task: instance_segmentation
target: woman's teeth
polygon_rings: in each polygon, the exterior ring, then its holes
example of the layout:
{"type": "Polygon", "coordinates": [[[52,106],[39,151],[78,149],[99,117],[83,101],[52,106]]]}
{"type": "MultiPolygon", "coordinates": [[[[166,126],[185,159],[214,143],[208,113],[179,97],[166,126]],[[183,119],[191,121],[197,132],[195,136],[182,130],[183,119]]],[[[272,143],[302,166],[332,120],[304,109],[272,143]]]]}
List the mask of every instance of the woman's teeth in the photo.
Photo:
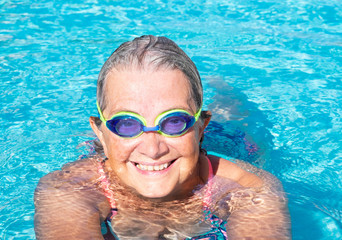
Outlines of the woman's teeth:
{"type": "Polygon", "coordinates": [[[170,165],[167,163],[160,165],[153,165],[155,166],[147,165],[143,165],[138,163],[137,165],[136,163],[136,167],[142,170],[147,171],[160,171],[165,169],[170,165]]]}

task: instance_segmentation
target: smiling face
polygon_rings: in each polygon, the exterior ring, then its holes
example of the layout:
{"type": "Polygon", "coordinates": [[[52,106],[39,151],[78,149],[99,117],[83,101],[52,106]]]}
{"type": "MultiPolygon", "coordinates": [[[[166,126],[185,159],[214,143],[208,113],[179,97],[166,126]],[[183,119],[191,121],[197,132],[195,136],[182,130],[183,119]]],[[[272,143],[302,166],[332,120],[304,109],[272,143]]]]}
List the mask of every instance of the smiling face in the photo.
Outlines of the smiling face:
{"type": "MultiPolygon", "coordinates": [[[[108,163],[115,174],[123,183],[133,189],[142,196],[150,198],[172,198],[186,194],[200,181],[198,165],[199,151],[199,141],[204,129],[199,121],[183,135],[178,137],[166,137],[156,132],[146,132],[137,138],[127,139],[121,138],[112,132],[103,124],[99,130],[91,120],[92,127],[103,145],[105,153],[108,158],[108,163]]],[[[198,109],[195,109],[195,105],[191,99],[188,81],[182,72],[178,70],[159,69],[155,70],[146,68],[141,70],[135,69],[131,70],[123,69],[119,71],[114,70],[108,75],[105,88],[107,105],[103,112],[104,118],[109,119],[115,114],[122,111],[134,112],[144,117],[148,127],[153,127],[155,120],[160,113],[173,109],[183,109],[194,115],[198,109]]]]}

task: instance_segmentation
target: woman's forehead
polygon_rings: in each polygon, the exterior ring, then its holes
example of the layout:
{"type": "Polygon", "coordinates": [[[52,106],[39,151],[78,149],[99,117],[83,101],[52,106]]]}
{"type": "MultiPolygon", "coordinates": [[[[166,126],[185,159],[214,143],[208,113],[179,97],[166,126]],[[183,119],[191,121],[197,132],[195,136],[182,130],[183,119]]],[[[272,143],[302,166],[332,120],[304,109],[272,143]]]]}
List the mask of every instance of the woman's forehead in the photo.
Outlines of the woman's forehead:
{"type": "Polygon", "coordinates": [[[160,109],[168,107],[171,108],[174,106],[185,108],[192,111],[193,107],[188,104],[192,102],[191,98],[189,82],[184,73],[177,69],[176,70],[166,69],[136,69],[130,70],[126,69],[122,70],[114,70],[110,72],[107,77],[105,89],[106,104],[110,111],[116,111],[117,109],[128,108],[135,108],[140,111],[144,108],[150,108],[152,107],[160,109]]]}

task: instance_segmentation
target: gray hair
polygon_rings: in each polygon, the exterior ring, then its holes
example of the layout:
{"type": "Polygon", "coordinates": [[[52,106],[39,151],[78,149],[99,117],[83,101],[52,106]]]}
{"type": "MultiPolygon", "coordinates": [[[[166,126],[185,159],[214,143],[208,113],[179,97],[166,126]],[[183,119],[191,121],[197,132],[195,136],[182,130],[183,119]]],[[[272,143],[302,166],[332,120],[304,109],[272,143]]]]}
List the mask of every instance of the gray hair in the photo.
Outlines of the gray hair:
{"type": "Polygon", "coordinates": [[[171,40],[165,37],[158,37],[150,35],[146,35],[134,39],[134,40],[126,42],[120,45],[105,62],[99,74],[97,85],[97,101],[101,109],[105,109],[107,104],[105,92],[106,80],[109,73],[114,69],[118,70],[128,68],[143,68],[149,66],[156,68],[177,69],[184,73],[190,85],[190,99],[194,102],[197,112],[203,103],[203,90],[200,76],[196,67],[192,60],[187,56],[185,52],[178,47],[178,45],[171,40]]]}

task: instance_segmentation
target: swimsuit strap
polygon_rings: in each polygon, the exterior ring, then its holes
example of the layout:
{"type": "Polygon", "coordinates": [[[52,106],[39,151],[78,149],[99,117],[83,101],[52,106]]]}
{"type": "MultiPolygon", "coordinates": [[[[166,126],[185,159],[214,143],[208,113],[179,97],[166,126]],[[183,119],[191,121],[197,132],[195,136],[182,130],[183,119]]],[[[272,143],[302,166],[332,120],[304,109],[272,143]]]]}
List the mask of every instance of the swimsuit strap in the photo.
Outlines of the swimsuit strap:
{"type": "Polygon", "coordinates": [[[213,172],[213,168],[210,160],[207,155],[206,157],[208,164],[208,179],[207,188],[203,201],[203,205],[205,209],[208,209],[211,203],[212,186],[213,182],[211,181],[214,176],[213,172]]]}
{"type": "MultiPolygon", "coordinates": [[[[210,219],[212,226],[213,229],[218,229],[218,230],[226,240],[228,240],[227,232],[225,226],[222,225],[224,225],[224,221],[216,216],[212,214],[211,210],[210,212],[211,198],[213,185],[213,181],[212,180],[214,176],[213,172],[213,168],[210,160],[206,154],[206,158],[208,162],[208,171],[209,171],[207,184],[207,188],[204,199],[203,200],[203,211],[205,215],[206,216],[204,216],[206,220],[210,219]]],[[[217,239],[215,233],[213,237],[213,239],[217,239]]],[[[200,235],[200,238],[190,238],[193,239],[202,239],[203,235],[202,238],[200,235]]],[[[210,233],[208,236],[211,235],[210,233]]]]}
{"type": "Polygon", "coordinates": [[[209,172],[208,177],[208,181],[212,179],[214,176],[213,172],[213,168],[210,160],[207,155],[206,158],[208,162],[208,166],[209,170],[208,169],[209,172]]]}
{"type": "Polygon", "coordinates": [[[97,170],[100,175],[99,179],[100,181],[100,185],[102,188],[104,192],[104,194],[108,200],[110,204],[111,209],[111,213],[109,217],[107,219],[110,221],[117,213],[117,209],[114,197],[114,192],[109,188],[110,184],[108,179],[104,171],[103,164],[104,166],[104,162],[98,162],[97,170]]]}

